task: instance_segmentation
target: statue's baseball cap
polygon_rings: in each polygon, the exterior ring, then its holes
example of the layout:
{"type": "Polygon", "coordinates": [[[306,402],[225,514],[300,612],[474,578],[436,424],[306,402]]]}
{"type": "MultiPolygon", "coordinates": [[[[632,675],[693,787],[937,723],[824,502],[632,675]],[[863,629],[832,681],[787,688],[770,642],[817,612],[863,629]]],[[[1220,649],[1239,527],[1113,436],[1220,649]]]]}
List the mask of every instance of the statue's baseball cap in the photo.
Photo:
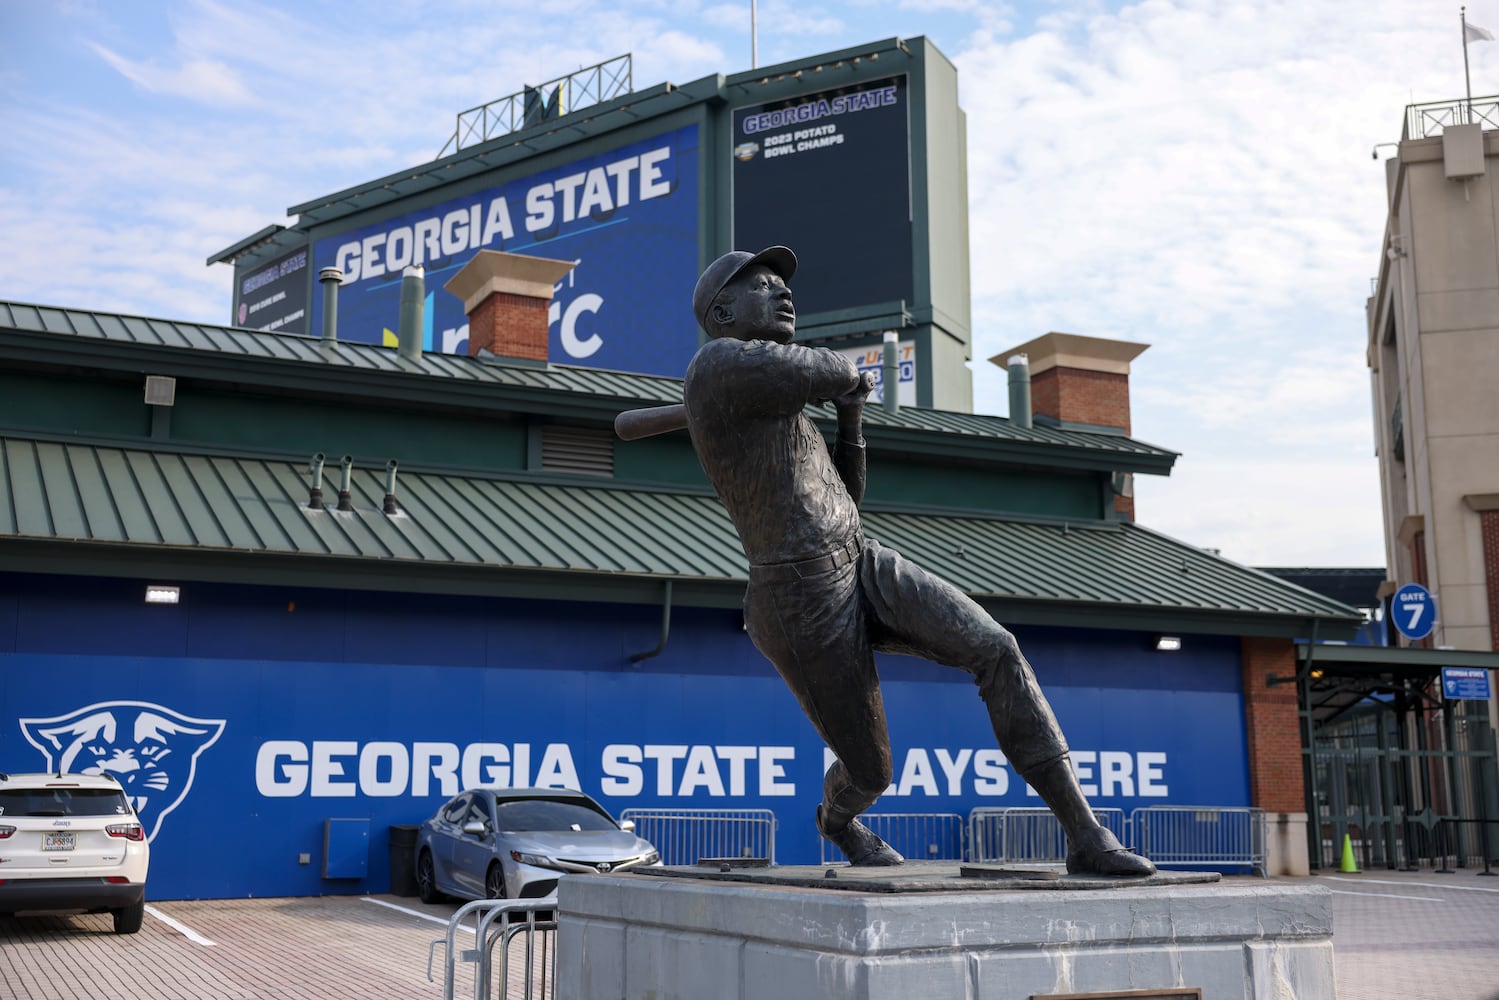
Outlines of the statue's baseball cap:
{"type": "Polygon", "coordinates": [[[707,326],[707,314],[718,294],[743,270],[755,264],[763,264],[789,283],[797,268],[797,259],[788,247],[776,245],[754,254],[744,251],[732,251],[720,257],[707,267],[698,280],[692,296],[693,311],[698,321],[706,332],[707,326]]]}

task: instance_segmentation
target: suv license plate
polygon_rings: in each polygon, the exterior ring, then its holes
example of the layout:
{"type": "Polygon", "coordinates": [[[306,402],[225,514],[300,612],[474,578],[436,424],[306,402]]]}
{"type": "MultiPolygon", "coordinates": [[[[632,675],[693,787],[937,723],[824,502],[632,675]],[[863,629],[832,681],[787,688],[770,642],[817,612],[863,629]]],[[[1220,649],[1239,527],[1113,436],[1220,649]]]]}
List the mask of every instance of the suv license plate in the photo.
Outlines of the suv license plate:
{"type": "Polygon", "coordinates": [[[75,835],[72,831],[63,833],[44,833],[42,851],[72,851],[75,846],[75,835]]]}

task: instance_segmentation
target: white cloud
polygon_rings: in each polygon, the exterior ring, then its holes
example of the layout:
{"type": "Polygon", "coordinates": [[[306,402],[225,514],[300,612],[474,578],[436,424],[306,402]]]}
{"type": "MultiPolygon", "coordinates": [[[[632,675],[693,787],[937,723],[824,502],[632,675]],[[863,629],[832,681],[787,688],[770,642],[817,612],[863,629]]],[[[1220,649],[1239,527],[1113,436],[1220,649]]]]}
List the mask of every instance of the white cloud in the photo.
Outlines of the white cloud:
{"type": "MultiPolygon", "coordinates": [[[[767,0],[758,4],[761,65],[893,36],[929,35],[958,66],[968,129],[976,408],[1005,411],[1005,374],[981,359],[1052,329],[1152,343],[1133,371],[1134,434],[1184,453],[1173,476],[1139,484],[1145,523],[1245,561],[1369,563],[1382,560],[1363,350],[1365,301],[1383,227],[1384,171],[1368,157],[1373,143],[1398,138],[1404,104],[1461,95],[1461,54],[1452,17],[1413,0],[1374,0],[1357,10],[1285,0],[1157,0],[1024,5],[966,0],[767,0]]],[[[435,158],[460,111],[630,51],[636,88],[749,69],[748,5],[710,0],[558,0],[541,16],[531,0],[463,0],[426,6],[173,0],[150,18],[56,9],[48,57],[130,81],[106,92],[65,92],[63,75],[8,62],[0,104],[10,140],[0,153],[0,296],[217,322],[228,312],[230,269],[202,265],[209,254],[281,218],[283,209],[435,158]]],[[[1475,93],[1499,90],[1499,44],[1471,47],[1475,93]]]]}
{"type": "Polygon", "coordinates": [[[100,44],[90,43],[95,52],[122,75],[147,91],[213,105],[240,105],[254,103],[254,96],[230,67],[216,60],[192,59],[174,68],[164,69],[154,64],[130,61],[100,44]]]}

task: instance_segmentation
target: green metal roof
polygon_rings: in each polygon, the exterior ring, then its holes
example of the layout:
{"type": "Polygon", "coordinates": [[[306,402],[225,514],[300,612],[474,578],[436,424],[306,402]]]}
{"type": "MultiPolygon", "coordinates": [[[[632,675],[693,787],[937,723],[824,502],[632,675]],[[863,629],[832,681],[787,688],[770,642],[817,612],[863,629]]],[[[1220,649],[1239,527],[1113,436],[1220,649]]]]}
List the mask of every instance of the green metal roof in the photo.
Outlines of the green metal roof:
{"type": "MultiPolygon", "coordinates": [[[[680,604],[737,605],[746,577],[746,564],[731,524],[716,497],[700,492],[631,489],[562,477],[513,479],[402,471],[396,492],[400,515],[383,515],[384,469],[356,468],[351,479],[352,512],[308,511],[309,469],[289,460],[0,437],[0,569],[333,585],[380,589],[538,596],[557,592],[576,599],[651,600],[670,579],[680,604]]],[[[1306,635],[1311,620],[1322,620],[1324,637],[1360,623],[1354,609],[1135,525],[1088,526],[875,510],[865,513],[866,532],[975,596],[1007,621],[1245,634],[1306,635]]],[[[331,509],[339,472],[330,466],[324,473],[324,497],[331,509]]]]}
{"type": "MultiPolygon", "coordinates": [[[[286,381],[289,369],[323,390],[352,391],[356,376],[413,381],[435,400],[453,400],[463,390],[465,405],[515,406],[514,398],[522,394],[531,400],[551,396],[558,405],[612,410],[682,401],[681,379],[562,365],[516,364],[431,352],[409,361],[390,348],[342,340],[333,348],[310,336],[0,301],[0,354],[33,360],[77,364],[80,352],[95,364],[104,364],[103,347],[125,352],[117,361],[137,371],[148,354],[157,374],[232,377],[237,381],[286,381]],[[330,385],[328,368],[348,376],[348,384],[330,385]]],[[[1043,464],[1167,474],[1178,453],[1119,434],[1041,426],[1023,428],[1002,417],[905,407],[892,414],[874,406],[865,409],[865,430],[874,443],[918,449],[934,454],[975,447],[1006,449],[1006,458],[1043,464]]],[[[831,421],[832,412],[823,408],[813,413],[831,421]]]]}

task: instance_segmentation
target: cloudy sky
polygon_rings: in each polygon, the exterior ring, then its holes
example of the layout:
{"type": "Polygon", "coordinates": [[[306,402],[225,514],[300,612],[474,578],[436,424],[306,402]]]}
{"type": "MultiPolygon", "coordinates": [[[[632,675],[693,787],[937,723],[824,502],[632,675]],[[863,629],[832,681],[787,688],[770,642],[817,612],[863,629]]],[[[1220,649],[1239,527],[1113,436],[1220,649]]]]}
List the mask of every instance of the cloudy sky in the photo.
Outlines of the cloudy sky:
{"type": "MultiPolygon", "coordinates": [[[[968,125],[976,410],[1006,413],[1004,373],[983,360],[1051,329],[1150,343],[1131,376],[1135,437],[1184,453],[1171,477],[1136,482],[1141,522],[1250,565],[1383,566],[1384,558],[1364,344],[1365,308],[1384,230],[1384,169],[1370,157],[1376,143],[1399,139],[1404,105],[1462,97],[1465,84],[1457,5],[1406,0],[1335,4],[1316,0],[1145,0],[1139,3],[999,2],[980,0],[760,0],[757,56],[761,66],[893,36],[927,35],[958,67],[968,125]]],[[[377,3],[60,0],[47,4],[0,0],[0,124],[0,298],[217,323],[230,321],[232,269],[204,258],[285,216],[286,207],[435,158],[458,111],[630,51],[636,89],[751,68],[749,0],[589,0],[377,3]]],[[[1469,46],[1473,94],[1499,93],[1499,42],[1469,46]]],[[[1499,0],[1469,4],[1469,21],[1499,31],[1499,0]]]]}

